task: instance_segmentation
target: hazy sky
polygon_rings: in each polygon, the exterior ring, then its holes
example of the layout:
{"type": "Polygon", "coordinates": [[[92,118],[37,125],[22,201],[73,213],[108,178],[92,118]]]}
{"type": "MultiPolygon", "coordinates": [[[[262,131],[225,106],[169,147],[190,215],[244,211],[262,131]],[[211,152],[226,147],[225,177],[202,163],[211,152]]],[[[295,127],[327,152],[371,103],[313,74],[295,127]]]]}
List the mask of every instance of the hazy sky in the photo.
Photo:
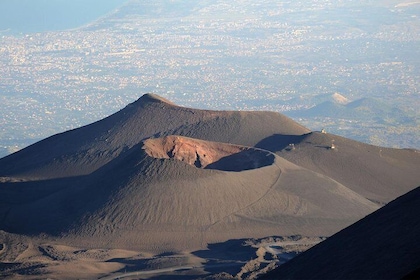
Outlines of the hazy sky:
{"type": "Polygon", "coordinates": [[[50,30],[54,30],[74,28],[94,20],[108,13],[128,0],[75,0],[71,1],[65,0],[0,0],[0,30],[4,31],[10,29],[10,33],[17,33],[38,32],[50,30]]]}

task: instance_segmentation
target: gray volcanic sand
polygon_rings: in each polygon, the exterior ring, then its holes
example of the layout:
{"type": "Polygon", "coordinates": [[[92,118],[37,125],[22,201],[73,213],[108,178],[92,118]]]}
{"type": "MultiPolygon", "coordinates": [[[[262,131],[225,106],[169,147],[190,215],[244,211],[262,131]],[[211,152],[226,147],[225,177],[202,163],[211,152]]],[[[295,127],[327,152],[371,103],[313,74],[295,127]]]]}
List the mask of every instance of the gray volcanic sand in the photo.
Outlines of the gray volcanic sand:
{"type": "MultiPolygon", "coordinates": [[[[24,183],[23,190],[19,187],[15,196],[13,190],[9,190],[8,202],[4,201],[4,206],[7,210],[2,225],[6,231],[23,234],[45,234],[64,239],[78,239],[82,244],[120,248],[135,248],[152,252],[163,252],[167,250],[198,249],[208,243],[247,237],[261,237],[280,234],[289,235],[296,233],[315,236],[329,235],[355,220],[377,209],[376,205],[331,179],[299,167],[267,151],[174,136],[162,139],[150,139],[132,149],[122,157],[115,160],[88,176],[66,181],[59,180],[61,186],[38,198],[22,198],[20,194],[28,188],[42,188],[43,182],[24,183]],[[156,155],[167,156],[165,145],[176,155],[180,156],[182,149],[172,147],[174,139],[184,145],[194,143],[195,147],[189,155],[196,156],[198,152],[208,154],[209,158],[220,159],[208,164],[215,166],[219,162],[247,151],[247,161],[240,161],[248,167],[251,161],[256,168],[235,172],[198,168],[194,166],[195,158],[189,163],[174,158],[160,159],[156,155]],[[158,148],[156,144],[167,143],[158,148]],[[154,157],[149,156],[147,152],[154,153],[154,157]]],[[[222,167],[238,165],[222,163],[222,167]]],[[[188,159],[185,150],[182,159],[188,159]]]]}
{"type": "Polygon", "coordinates": [[[420,151],[411,149],[397,149],[387,148],[370,145],[328,133],[313,132],[299,136],[274,135],[262,141],[256,146],[269,150],[298,165],[329,177],[335,180],[372,201],[382,205],[415,188],[420,182],[420,151]],[[294,149],[290,148],[287,143],[294,143],[294,149]],[[329,148],[334,144],[334,149],[329,148]]]}
{"type": "Polygon", "coordinates": [[[401,279],[416,271],[417,275],[406,279],[417,279],[420,266],[419,252],[420,248],[420,217],[418,213],[420,202],[420,187],[395,200],[372,214],[343,230],[273,271],[260,279],[401,279]]]}
{"type": "MultiPolygon", "coordinates": [[[[36,279],[40,275],[56,278],[97,278],[111,274],[120,275],[125,271],[152,270],[167,267],[173,269],[194,266],[189,272],[200,275],[217,268],[223,271],[231,266],[245,272],[256,265],[247,260],[250,250],[241,245],[243,240],[276,236],[283,237],[300,235],[312,241],[333,234],[379,208],[383,204],[417,186],[420,179],[420,154],[414,150],[387,149],[368,145],[333,135],[311,132],[287,117],[271,112],[244,112],[200,110],[180,107],[155,95],[148,94],[111,116],[90,125],[53,136],[0,160],[0,269],[2,277],[32,276],[36,279]],[[227,265],[220,256],[233,250],[239,262],[227,265]],[[212,249],[204,255],[200,253],[212,244],[219,244],[217,255],[212,249]],[[335,147],[331,149],[332,139],[335,147]]],[[[173,275],[185,275],[189,273],[172,271],[173,275]]],[[[265,262],[257,256],[259,264],[265,262]]]]}
{"type": "Polygon", "coordinates": [[[277,133],[289,135],[299,135],[310,132],[309,130],[285,116],[274,112],[251,112],[202,110],[180,107],[156,95],[146,94],[134,103],[130,104],[118,112],[102,120],[83,127],[52,136],[0,160],[0,177],[20,178],[29,180],[59,178],[84,175],[91,173],[145,139],[170,135],[180,135],[204,140],[252,146],[256,144],[263,139],[277,133]]]}

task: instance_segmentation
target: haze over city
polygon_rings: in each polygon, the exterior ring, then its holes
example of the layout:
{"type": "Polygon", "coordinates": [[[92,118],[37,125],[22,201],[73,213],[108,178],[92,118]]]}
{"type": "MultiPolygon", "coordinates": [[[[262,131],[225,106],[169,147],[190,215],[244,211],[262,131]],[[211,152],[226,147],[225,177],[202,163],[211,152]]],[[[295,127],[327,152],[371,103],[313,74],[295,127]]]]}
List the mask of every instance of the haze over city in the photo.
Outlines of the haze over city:
{"type": "MultiPolygon", "coordinates": [[[[2,2],[2,12],[23,10],[21,15],[33,12],[35,20],[43,13],[47,13],[46,21],[50,30],[30,24],[11,30],[9,25],[1,25],[0,63],[2,70],[0,81],[0,97],[4,109],[0,113],[0,137],[1,155],[5,155],[52,134],[83,125],[112,113],[147,92],[153,92],[169,98],[178,104],[202,108],[246,110],[272,110],[291,115],[312,129],[323,129],[369,143],[393,147],[419,148],[419,83],[418,56],[419,12],[418,5],[396,1],[325,1],[304,2],[244,1],[207,3],[198,1],[159,1],[154,3],[110,1],[100,9],[104,14],[96,15],[92,6],[98,6],[98,1],[75,2],[55,1],[53,5],[43,1],[34,1],[27,7],[27,1],[2,2]],[[332,100],[333,93],[344,97],[344,104],[362,98],[375,98],[368,104],[351,107],[352,116],[329,115],[324,112],[308,116],[296,112],[332,100]],[[51,10],[66,11],[69,22],[63,30],[51,23],[59,22],[51,10]],[[85,13],[92,22],[79,26],[79,20],[85,13]],[[372,118],[359,119],[359,111],[372,118]]],[[[19,26],[26,22],[17,14],[19,26]]]]}

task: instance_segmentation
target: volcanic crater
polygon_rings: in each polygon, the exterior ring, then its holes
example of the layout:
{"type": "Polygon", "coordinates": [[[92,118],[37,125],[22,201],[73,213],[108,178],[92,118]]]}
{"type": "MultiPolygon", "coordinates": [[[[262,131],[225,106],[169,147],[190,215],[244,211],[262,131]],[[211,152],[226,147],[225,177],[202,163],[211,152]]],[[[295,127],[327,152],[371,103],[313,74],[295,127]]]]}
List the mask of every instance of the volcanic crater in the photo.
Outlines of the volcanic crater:
{"type": "Polygon", "coordinates": [[[255,169],[274,164],[275,157],[272,153],[264,150],[248,147],[223,143],[206,141],[202,140],[179,136],[172,135],[167,137],[146,139],[144,142],[143,148],[149,156],[160,159],[173,159],[181,161],[198,168],[207,169],[212,169],[224,171],[233,171],[237,172],[247,170],[255,169]]]}

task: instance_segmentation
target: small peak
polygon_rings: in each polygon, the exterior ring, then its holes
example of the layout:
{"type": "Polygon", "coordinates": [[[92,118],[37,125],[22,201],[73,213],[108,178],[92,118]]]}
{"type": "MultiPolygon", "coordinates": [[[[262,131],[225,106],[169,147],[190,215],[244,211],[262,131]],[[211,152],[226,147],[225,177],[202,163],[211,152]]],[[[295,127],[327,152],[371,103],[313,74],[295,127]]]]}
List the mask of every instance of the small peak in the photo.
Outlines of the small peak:
{"type": "Polygon", "coordinates": [[[177,105],[172,102],[158,95],[152,93],[149,93],[145,94],[141,97],[140,97],[138,101],[140,101],[143,103],[147,103],[151,102],[156,103],[165,103],[171,105],[177,105]]]}
{"type": "Polygon", "coordinates": [[[348,98],[336,92],[337,93],[335,93],[331,96],[334,102],[339,103],[337,104],[342,104],[344,105],[349,103],[351,101],[348,98]]]}

